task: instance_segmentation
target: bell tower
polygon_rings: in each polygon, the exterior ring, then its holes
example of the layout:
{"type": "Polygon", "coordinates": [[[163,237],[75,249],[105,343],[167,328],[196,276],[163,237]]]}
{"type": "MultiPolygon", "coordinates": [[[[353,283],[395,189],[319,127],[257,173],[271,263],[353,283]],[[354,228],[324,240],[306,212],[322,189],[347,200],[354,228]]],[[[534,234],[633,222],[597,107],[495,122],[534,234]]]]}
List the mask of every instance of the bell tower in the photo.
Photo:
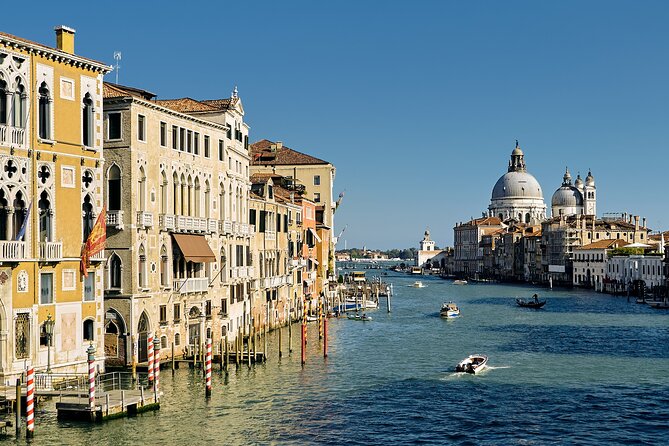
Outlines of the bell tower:
{"type": "Polygon", "coordinates": [[[587,215],[596,215],[596,189],[594,177],[589,169],[588,175],[585,180],[584,191],[584,213],[587,215]]]}

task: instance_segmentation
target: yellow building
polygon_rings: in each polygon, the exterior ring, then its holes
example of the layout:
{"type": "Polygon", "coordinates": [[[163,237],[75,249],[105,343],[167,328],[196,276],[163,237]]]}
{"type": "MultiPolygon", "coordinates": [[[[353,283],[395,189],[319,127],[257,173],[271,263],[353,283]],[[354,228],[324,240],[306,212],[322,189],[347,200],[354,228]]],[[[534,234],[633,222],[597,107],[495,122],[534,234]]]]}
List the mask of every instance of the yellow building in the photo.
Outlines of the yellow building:
{"type": "Polygon", "coordinates": [[[82,246],[102,208],[102,80],[111,67],[74,54],[74,30],[60,25],[56,30],[57,47],[53,48],[0,32],[0,377],[4,383],[13,380],[31,363],[38,371],[69,372],[86,372],[87,347],[93,344],[97,351],[98,364],[103,365],[103,294],[101,262],[105,253],[98,253],[93,259],[86,280],[79,271],[79,259],[82,246]]]}

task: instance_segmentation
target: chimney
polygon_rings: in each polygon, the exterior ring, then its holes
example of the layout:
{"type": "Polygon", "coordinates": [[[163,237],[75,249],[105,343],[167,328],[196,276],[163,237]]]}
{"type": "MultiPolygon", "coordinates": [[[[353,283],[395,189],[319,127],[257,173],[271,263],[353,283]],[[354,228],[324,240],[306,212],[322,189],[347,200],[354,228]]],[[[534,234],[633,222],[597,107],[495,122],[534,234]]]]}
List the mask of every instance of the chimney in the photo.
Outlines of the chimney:
{"type": "Polygon", "coordinates": [[[646,226],[646,218],[644,218],[646,217],[642,218],[642,227],[645,228],[646,226]]]}
{"type": "Polygon", "coordinates": [[[277,150],[282,148],[283,146],[283,145],[282,141],[276,141],[275,145],[277,150]]]}
{"type": "Polygon", "coordinates": [[[74,54],[74,37],[76,30],[72,28],[62,25],[61,25],[54,28],[56,33],[56,47],[60,50],[70,54],[74,54]]]}
{"type": "Polygon", "coordinates": [[[639,229],[639,216],[634,216],[635,231],[638,231],[639,229]]]}

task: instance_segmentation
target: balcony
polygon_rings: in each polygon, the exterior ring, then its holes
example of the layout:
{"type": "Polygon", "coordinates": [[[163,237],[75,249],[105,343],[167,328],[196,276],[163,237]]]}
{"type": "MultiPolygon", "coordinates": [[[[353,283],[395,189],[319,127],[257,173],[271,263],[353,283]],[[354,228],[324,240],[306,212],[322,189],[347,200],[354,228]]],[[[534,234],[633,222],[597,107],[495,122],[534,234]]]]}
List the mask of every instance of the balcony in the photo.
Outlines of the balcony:
{"type": "Polygon", "coordinates": [[[21,261],[26,259],[26,242],[18,241],[0,241],[0,261],[21,261]]]}
{"type": "Polygon", "coordinates": [[[153,213],[149,212],[142,211],[138,211],[137,214],[137,225],[140,227],[144,228],[148,228],[153,227],[153,213]]]}
{"type": "Polygon", "coordinates": [[[62,242],[41,242],[39,245],[39,260],[47,262],[58,261],[62,260],[62,242]]]}
{"type": "Polygon", "coordinates": [[[265,239],[271,241],[276,240],[276,233],[273,231],[266,231],[265,234],[265,239]]]}
{"type": "Polygon", "coordinates": [[[105,261],[106,259],[104,250],[101,251],[95,254],[90,257],[90,260],[96,262],[105,261]]]}
{"type": "Polygon", "coordinates": [[[123,228],[123,210],[108,210],[106,216],[106,223],[107,227],[114,227],[120,230],[124,229],[123,228]]]}
{"type": "Polygon", "coordinates": [[[17,146],[23,146],[25,141],[25,129],[21,128],[16,128],[11,126],[5,125],[0,125],[0,144],[6,145],[17,146]]]}
{"type": "Polygon", "coordinates": [[[268,277],[261,279],[262,287],[266,289],[269,288],[273,288],[278,287],[284,285],[288,285],[292,284],[292,276],[275,276],[273,277],[268,277]]]}
{"type": "Polygon", "coordinates": [[[173,282],[173,287],[174,291],[183,294],[193,293],[204,292],[208,291],[209,287],[209,278],[206,277],[202,278],[198,278],[176,279],[173,282]]]}
{"type": "Polygon", "coordinates": [[[219,233],[226,234],[232,234],[233,232],[233,225],[232,221],[226,220],[222,222],[222,228],[219,233]]]}
{"type": "Polygon", "coordinates": [[[174,230],[176,227],[176,218],[174,215],[170,214],[160,214],[159,219],[160,230],[163,231],[167,231],[174,230]]]}
{"type": "Polygon", "coordinates": [[[216,233],[218,229],[218,220],[214,219],[208,219],[207,222],[208,228],[208,232],[214,234],[212,233],[216,233]]]}
{"type": "Polygon", "coordinates": [[[187,216],[176,216],[176,230],[180,232],[207,232],[208,225],[207,224],[207,220],[203,218],[187,216]]]}
{"type": "Polygon", "coordinates": [[[295,267],[306,267],[307,264],[307,260],[303,258],[299,258],[301,259],[291,259],[290,262],[290,266],[295,267]]]}

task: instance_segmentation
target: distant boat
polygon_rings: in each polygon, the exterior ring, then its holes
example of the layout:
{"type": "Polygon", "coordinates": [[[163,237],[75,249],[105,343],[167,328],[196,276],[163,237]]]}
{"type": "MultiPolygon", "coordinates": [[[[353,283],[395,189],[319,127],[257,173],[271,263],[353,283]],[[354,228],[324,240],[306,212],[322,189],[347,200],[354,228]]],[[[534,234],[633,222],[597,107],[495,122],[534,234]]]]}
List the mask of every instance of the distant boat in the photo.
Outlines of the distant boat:
{"type": "Polygon", "coordinates": [[[655,309],[669,309],[669,302],[665,301],[655,301],[653,302],[648,302],[648,306],[655,309]]]}
{"type": "Polygon", "coordinates": [[[469,356],[463,360],[456,366],[455,371],[460,372],[475,374],[481,372],[487,365],[488,357],[485,355],[475,354],[469,356]]]}
{"type": "Polygon", "coordinates": [[[361,315],[357,314],[349,314],[348,313],[347,318],[351,320],[366,321],[372,321],[372,317],[365,314],[361,315]]]}
{"type": "Polygon", "coordinates": [[[538,296],[539,295],[535,294],[532,299],[524,300],[525,299],[516,298],[516,302],[518,306],[530,308],[539,309],[543,307],[546,303],[547,302],[546,300],[540,301],[538,300],[538,296]]]}
{"type": "Polygon", "coordinates": [[[411,274],[422,274],[422,269],[419,267],[412,267],[411,270],[411,274]]]}
{"type": "Polygon", "coordinates": [[[466,285],[468,283],[467,280],[454,280],[453,284],[458,285],[466,285]]]}
{"type": "Polygon", "coordinates": [[[317,316],[307,315],[306,317],[306,321],[309,322],[316,322],[318,321],[318,317],[317,316]]]}
{"type": "Polygon", "coordinates": [[[451,302],[447,302],[449,303],[443,303],[440,311],[440,315],[441,317],[450,318],[455,318],[460,316],[460,310],[455,303],[451,302]]]}
{"type": "Polygon", "coordinates": [[[415,281],[411,286],[415,288],[422,288],[426,286],[420,281],[415,281]]]}

